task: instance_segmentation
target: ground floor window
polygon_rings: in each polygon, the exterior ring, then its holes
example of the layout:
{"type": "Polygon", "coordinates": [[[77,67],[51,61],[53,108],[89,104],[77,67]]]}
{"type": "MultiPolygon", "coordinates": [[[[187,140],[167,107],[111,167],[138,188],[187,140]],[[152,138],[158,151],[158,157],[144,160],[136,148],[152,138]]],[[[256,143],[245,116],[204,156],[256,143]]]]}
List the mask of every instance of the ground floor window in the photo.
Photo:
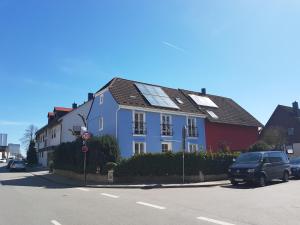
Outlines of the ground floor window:
{"type": "Polygon", "coordinates": [[[146,153],[146,144],[143,142],[134,142],[133,147],[134,149],[133,150],[135,155],[139,154],[143,154],[146,153]]]}
{"type": "Polygon", "coordinates": [[[170,142],[162,142],[161,146],[162,150],[162,152],[168,152],[172,151],[172,143],[170,142]]]}
{"type": "Polygon", "coordinates": [[[192,153],[193,152],[197,152],[198,150],[198,145],[196,144],[189,143],[188,148],[188,152],[192,153]]]}

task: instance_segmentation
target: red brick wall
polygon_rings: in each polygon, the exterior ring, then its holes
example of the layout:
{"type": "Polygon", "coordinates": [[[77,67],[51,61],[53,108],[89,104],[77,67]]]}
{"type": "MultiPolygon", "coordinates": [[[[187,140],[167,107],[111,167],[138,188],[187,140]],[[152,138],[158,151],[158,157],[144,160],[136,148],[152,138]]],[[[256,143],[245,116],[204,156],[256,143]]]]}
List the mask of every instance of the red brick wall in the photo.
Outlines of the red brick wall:
{"type": "Polygon", "coordinates": [[[225,144],[225,145],[229,146],[230,150],[236,151],[243,150],[247,149],[247,148],[258,140],[258,127],[249,127],[245,126],[233,125],[217,123],[213,123],[206,121],[205,128],[206,126],[206,142],[207,150],[216,151],[221,150],[221,146],[225,144]]]}

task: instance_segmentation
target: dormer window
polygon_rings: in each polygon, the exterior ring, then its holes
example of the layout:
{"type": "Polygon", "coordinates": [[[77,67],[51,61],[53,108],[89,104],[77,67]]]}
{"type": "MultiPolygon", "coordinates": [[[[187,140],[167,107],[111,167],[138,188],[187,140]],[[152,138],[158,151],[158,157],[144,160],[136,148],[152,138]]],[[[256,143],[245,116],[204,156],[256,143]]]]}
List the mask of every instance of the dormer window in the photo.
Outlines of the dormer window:
{"type": "Polygon", "coordinates": [[[100,105],[103,104],[104,100],[104,97],[102,93],[99,97],[99,101],[100,105]]]}

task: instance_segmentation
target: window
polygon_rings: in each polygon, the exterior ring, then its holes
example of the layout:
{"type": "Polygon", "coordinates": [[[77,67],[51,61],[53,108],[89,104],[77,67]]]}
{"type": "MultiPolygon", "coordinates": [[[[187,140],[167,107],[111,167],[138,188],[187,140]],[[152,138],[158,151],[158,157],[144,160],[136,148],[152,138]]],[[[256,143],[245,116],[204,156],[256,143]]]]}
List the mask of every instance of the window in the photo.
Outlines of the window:
{"type": "Polygon", "coordinates": [[[133,152],[134,150],[134,155],[142,154],[146,153],[146,144],[143,142],[134,142],[133,147],[134,147],[133,152]]]}
{"type": "Polygon", "coordinates": [[[289,136],[293,136],[294,134],[294,128],[288,128],[288,134],[289,136]]]}
{"type": "Polygon", "coordinates": [[[99,97],[99,103],[102,104],[103,104],[104,100],[104,97],[102,93],[99,97]]]}
{"type": "Polygon", "coordinates": [[[145,135],[146,133],[146,128],[145,117],[145,113],[141,112],[134,112],[133,130],[133,134],[138,135],[145,135]]]}
{"type": "Polygon", "coordinates": [[[217,119],[219,118],[213,111],[209,110],[207,110],[207,112],[212,118],[217,119]]]}
{"type": "Polygon", "coordinates": [[[161,118],[161,135],[164,136],[171,136],[173,135],[172,124],[172,117],[169,115],[162,115],[161,118]]]}
{"type": "Polygon", "coordinates": [[[103,129],[103,117],[100,117],[99,120],[99,131],[102,131],[103,129]]]}
{"type": "Polygon", "coordinates": [[[179,104],[183,104],[183,101],[178,97],[177,96],[176,100],[179,104]]]}
{"type": "Polygon", "coordinates": [[[198,150],[198,145],[196,144],[189,144],[188,147],[188,152],[193,153],[193,152],[197,152],[198,150]]]}
{"type": "Polygon", "coordinates": [[[198,136],[198,132],[196,122],[196,118],[193,118],[189,117],[188,120],[188,136],[191,137],[196,137],[198,136]]]}
{"type": "Polygon", "coordinates": [[[162,142],[161,146],[162,150],[162,152],[168,152],[172,151],[172,143],[170,142],[162,142]]]}

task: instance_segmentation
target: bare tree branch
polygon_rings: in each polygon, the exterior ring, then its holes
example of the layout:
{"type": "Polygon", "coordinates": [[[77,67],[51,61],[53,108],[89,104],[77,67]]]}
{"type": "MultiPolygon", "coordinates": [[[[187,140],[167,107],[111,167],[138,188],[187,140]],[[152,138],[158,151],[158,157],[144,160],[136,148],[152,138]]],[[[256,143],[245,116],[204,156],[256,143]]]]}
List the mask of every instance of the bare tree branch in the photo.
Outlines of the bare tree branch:
{"type": "Polygon", "coordinates": [[[23,136],[20,140],[25,147],[28,148],[29,145],[32,140],[33,142],[35,138],[35,134],[38,128],[32,124],[28,126],[28,129],[27,127],[23,136]]]}

